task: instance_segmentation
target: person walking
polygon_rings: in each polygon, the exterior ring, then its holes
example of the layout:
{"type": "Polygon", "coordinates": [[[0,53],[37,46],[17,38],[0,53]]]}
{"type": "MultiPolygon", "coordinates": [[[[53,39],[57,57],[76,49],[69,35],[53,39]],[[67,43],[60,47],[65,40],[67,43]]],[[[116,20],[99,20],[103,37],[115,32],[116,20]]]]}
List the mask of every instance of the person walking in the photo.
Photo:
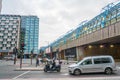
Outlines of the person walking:
{"type": "Polygon", "coordinates": [[[39,57],[37,55],[36,62],[36,67],[39,66],[39,57]]]}
{"type": "Polygon", "coordinates": [[[16,64],[17,56],[18,51],[16,47],[14,47],[13,50],[13,54],[15,55],[14,60],[14,64],[16,64]]]}

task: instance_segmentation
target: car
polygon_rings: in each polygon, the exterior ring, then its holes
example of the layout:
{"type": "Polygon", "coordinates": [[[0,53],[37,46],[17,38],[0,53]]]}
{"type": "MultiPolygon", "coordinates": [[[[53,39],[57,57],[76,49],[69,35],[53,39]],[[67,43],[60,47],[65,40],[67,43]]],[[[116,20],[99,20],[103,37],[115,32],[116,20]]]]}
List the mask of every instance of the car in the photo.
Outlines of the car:
{"type": "Polygon", "coordinates": [[[101,72],[105,72],[106,74],[110,74],[117,70],[116,67],[115,62],[112,56],[106,55],[102,56],[92,56],[83,58],[81,61],[75,64],[70,65],[68,68],[69,74],[80,75],[82,73],[92,73],[101,72]]]}
{"type": "Polygon", "coordinates": [[[7,55],[3,58],[6,60],[14,60],[15,56],[13,55],[7,55]]]}

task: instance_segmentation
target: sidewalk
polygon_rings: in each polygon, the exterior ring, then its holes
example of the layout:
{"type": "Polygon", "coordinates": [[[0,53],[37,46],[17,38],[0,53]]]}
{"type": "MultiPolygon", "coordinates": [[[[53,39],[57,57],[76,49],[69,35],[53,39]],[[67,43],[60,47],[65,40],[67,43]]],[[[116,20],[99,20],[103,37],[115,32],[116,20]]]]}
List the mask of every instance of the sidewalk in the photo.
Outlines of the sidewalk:
{"type": "MultiPolygon", "coordinates": [[[[29,63],[24,63],[23,65],[22,63],[22,68],[20,68],[20,64],[16,64],[17,68],[16,67],[15,71],[43,71],[45,64],[43,63],[39,64],[41,65],[36,67],[35,63],[32,64],[32,65],[29,63]]],[[[73,64],[77,62],[78,61],[68,61],[69,64],[68,65],[66,60],[60,60],[62,61],[62,65],[61,65],[63,70],[63,68],[66,69],[67,69],[67,67],[71,64],[73,64]]],[[[116,62],[117,67],[120,68],[120,62],[116,62]]]]}
{"type": "Polygon", "coordinates": [[[44,67],[45,64],[39,64],[41,65],[36,67],[36,65],[34,64],[30,65],[32,64],[22,64],[22,68],[20,68],[20,64],[15,64],[18,65],[16,69],[14,70],[17,71],[43,71],[44,67]]]}
{"type": "MultiPolygon", "coordinates": [[[[40,66],[37,66],[37,68],[35,63],[32,64],[32,65],[29,63],[24,63],[22,64],[22,68],[20,68],[20,66],[19,62],[14,66],[16,66],[18,67],[14,70],[17,71],[43,71],[45,64],[46,63],[40,63],[40,66]]],[[[77,61],[69,61],[69,63],[68,65],[66,60],[60,60],[62,61],[62,65],[61,65],[63,70],[64,67],[66,69],[68,66],[69,65],[76,62],[77,61]]],[[[58,65],[58,62],[57,63],[58,65]]]]}
{"type": "Polygon", "coordinates": [[[43,71],[43,68],[39,67],[24,67],[20,68],[16,68],[15,71],[43,71]]]}

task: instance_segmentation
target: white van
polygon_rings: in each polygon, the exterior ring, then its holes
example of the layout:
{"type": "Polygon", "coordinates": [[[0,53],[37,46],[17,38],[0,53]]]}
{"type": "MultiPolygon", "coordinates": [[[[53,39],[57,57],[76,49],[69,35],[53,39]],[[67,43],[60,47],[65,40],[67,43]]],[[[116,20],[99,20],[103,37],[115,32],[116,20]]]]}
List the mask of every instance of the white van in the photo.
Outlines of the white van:
{"type": "Polygon", "coordinates": [[[101,72],[105,72],[106,74],[110,74],[114,71],[116,71],[116,67],[115,62],[112,56],[90,56],[92,57],[88,57],[82,58],[84,59],[79,62],[75,64],[69,66],[68,69],[69,73],[72,74],[78,75],[82,73],[88,73],[101,72]]]}

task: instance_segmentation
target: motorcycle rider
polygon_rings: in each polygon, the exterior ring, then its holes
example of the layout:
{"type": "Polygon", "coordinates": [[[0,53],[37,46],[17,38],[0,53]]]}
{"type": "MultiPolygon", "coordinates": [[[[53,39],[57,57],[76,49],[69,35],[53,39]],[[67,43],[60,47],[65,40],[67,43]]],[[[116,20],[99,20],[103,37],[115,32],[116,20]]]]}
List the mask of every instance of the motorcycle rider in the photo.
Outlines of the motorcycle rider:
{"type": "Polygon", "coordinates": [[[47,61],[46,68],[49,69],[50,69],[50,63],[51,62],[47,61]]]}
{"type": "Polygon", "coordinates": [[[54,59],[52,65],[51,69],[54,69],[56,67],[56,63],[54,59]]]}
{"type": "Polygon", "coordinates": [[[47,62],[47,63],[44,68],[44,72],[51,71],[55,71],[60,72],[61,68],[61,65],[60,64],[58,65],[57,66],[55,60],[51,61],[53,62],[47,62]]]}

